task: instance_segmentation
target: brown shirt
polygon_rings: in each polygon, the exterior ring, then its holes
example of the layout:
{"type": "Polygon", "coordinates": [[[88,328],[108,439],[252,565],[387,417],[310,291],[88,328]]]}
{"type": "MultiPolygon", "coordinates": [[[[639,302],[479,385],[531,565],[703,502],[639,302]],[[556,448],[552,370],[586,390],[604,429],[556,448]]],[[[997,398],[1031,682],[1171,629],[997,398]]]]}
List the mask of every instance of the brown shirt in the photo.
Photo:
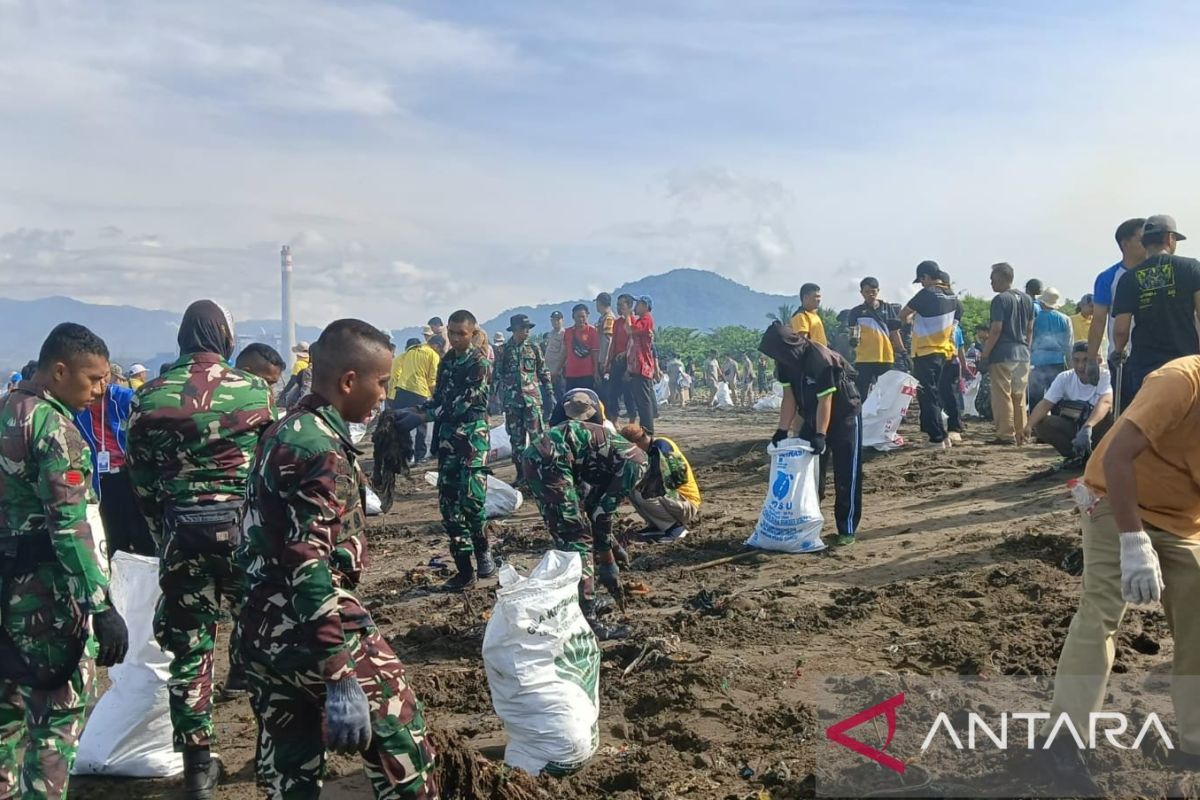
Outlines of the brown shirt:
{"type": "Polygon", "coordinates": [[[1107,491],[1102,459],[1112,438],[1122,426],[1135,425],[1150,442],[1150,447],[1134,460],[1140,514],[1145,523],[1184,538],[1200,538],[1200,389],[1200,355],[1175,359],[1147,377],[1135,400],[1101,443],[1089,461],[1084,478],[1089,487],[1102,494],[1107,491]]]}

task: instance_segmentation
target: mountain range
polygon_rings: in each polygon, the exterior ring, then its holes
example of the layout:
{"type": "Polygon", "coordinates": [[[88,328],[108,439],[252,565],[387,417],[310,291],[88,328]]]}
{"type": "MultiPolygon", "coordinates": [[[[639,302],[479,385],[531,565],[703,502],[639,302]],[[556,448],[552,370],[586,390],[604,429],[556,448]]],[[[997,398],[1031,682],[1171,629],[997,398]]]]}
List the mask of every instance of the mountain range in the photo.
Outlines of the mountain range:
{"type": "MultiPolygon", "coordinates": [[[[0,364],[5,370],[16,369],[35,356],[46,334],[56,322],[73,321],[87,326],[105,339],[115,362],[126,365],[136,362],[147,364],[153,373],[158,365],[176,357],[175,337],[182,312],[95,304],[58,296],[27,301],[0,298],[0,318],[4,335],[0,336],[0,364]]],[[[649,295],[654,299],[654,314],[657,326],[676,326],[708,330],[728,325],[765,326],[766,316],[783,304],[796,305],[797,297],[762,293],[712,272],[693,269],[678,269],[626,283],[613,292],[614,300],[618,294],[649,295]]],[[[550,313],[559,309],[570,325],[571,308],[585,302],[595,319],[593,296],[554,303],[509,309],[482,324],[489,333],[504,332],[514,314],[527,314],[543,332],[549,325],[550,313]]],[[[239,341],[277,341],[282,327],[278,320],[238,320],[237,329],[239,341]]],[[[394,329],[392,335],[401,346],[407,338],[420,336],[420,325],[394,329]]],[[[297,325],[296,339],[312,341],[320,335],[319,327],[297,325]]],[[[445,318],[449,312],[430,311],[445,318]]]]}

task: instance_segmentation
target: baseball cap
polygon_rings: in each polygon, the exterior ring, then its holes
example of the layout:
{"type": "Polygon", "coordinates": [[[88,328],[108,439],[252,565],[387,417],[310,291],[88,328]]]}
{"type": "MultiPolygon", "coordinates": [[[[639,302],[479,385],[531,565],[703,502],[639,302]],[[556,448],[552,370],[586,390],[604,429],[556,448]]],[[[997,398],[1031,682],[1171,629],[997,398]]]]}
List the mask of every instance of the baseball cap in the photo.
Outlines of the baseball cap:
{"type": "Polygon", "coordinates": [[[1164,233],[1174,233],[1177,239],[1182,240],[1188,238],[1180,233],[1179,233],[1176,222],[1172,216],[1168,215],[1153,215],[1148,217],[1144,226],[1142,233],[1144,237],[1151,234],[1164,233]]]}
{"type": "Polygon", "coordinates": [[[524,329],[532,329],[536,325],[530,321],[528,316],[524,314],[517,314],[510,317],[510,324],[507,330],[513,332],[524,329]]]}
{"type": "Polygon", "coordinates": [[[130,375],[136,375],[148,371],[144,365],[139,363],[135,363],[130,367],[128,371],[130,375]]]}
{"type": "Polygon", "coordinates": [[[923,277],[932,277],[936,279],[937,275],[940,271],[938,264],[930,259],[919,263],[916,268],[916,277],[913,283],[919,283],[923,277]]]}
{"type": "Polygon", "coordinates": [[[422,340],[414,337],[415,338],[409,338],[406,342],[406,350],[420,345],[422,342],[422,340]]]}
{"type": "Polygon", "coordinates": [[[555,309],[550,315],[550,319],[562,319],[564,315],[561,311],[555,309]]]}
{"type": "Polygon", "coordinates": [[[590,418],[597,412],[597,408],[591,396],[583,391],[574,391],[567,396],[564,401],[564,411],[567,417],[574,420],[582,420],[590,418]]]}

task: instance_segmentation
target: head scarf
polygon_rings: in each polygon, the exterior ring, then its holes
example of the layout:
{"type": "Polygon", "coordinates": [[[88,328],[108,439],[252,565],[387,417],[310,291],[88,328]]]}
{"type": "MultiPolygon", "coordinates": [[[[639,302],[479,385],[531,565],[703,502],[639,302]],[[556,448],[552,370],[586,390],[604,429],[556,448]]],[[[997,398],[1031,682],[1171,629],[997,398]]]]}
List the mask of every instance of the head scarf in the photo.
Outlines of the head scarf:
{"type": "Polygon", "coordinates": [[[235,338],[233,321],[229,312],[211,300],[200,300],[191,304],[186,310],[181,323],[177,339],[181,355],[200,353],[215,353],[228,360],[233,354],[235,338]]]}

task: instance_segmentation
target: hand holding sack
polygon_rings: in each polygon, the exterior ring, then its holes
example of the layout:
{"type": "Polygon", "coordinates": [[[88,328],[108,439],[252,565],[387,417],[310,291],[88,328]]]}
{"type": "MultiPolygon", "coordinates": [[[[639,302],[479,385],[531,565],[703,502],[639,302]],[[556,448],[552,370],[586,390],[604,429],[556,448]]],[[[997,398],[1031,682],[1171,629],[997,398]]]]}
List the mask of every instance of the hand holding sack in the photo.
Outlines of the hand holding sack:
{"type": "Polygon", "coordinates": [[[96,662],[100,667],[111,667],[122,662],[126,655],[129,645],[128,631],[124,620],[114,606],[110,606],[107,610],[94,615],[92,620],[94,633],[99,643],[99,651],[96,662]]]}

